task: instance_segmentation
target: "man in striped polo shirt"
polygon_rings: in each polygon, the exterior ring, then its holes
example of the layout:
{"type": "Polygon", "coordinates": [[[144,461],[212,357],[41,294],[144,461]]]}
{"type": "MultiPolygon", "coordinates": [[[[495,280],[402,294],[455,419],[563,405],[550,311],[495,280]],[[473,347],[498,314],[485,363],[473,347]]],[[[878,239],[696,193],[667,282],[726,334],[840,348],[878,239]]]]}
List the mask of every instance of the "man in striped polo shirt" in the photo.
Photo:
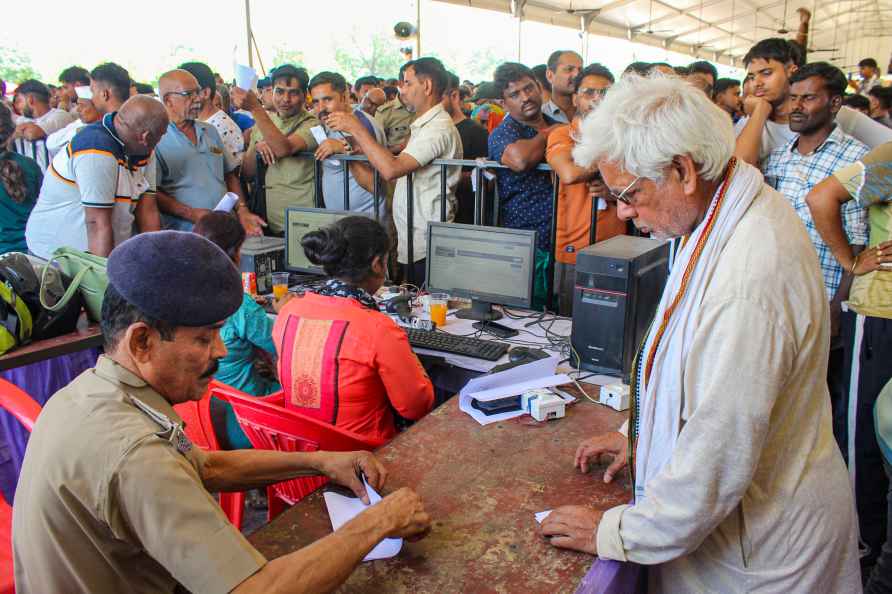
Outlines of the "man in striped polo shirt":
{"type": "Polygon", "coordinates": [[[49,258],[56,248],[65,246],[87,251],[100,256],[108,256],[114,246],[131,237],[135,221],[138,231],[151,231],[160,229],[160,219],[154,195],[154,172],[146,167],[150,155],[167,128],[168,118],[163,106],[151,97],[135,96],[125,102],[117,112],[106,114],[100,121],[82,128],[65,149],[57,154],[48,168],[38,199],[26,226],[26,240],[30,251],[41,258],[49,258]]]}

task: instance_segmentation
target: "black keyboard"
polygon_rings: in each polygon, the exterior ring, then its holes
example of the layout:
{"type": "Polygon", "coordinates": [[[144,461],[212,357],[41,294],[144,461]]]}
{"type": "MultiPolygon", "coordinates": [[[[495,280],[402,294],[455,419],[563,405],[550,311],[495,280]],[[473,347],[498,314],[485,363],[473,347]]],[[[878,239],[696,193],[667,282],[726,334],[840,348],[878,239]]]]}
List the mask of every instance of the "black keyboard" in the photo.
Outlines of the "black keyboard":
{"type": "Polygon", "coordinates": [[[450,334],[445,332],[429,331],[414,328],[402,327],[407,334],[411,346],[415,347],[467,356],[490,361],[495,361],[505,354],[509,348],[507,344],[497,342],[450,334]]]}

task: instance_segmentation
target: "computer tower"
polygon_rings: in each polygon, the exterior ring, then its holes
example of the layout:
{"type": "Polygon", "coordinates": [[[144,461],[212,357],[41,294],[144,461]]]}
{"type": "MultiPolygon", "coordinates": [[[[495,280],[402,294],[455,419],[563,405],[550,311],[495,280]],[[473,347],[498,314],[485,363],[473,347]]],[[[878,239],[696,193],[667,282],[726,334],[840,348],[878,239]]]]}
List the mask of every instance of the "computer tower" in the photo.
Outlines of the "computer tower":
{"type": "Polygon", "coordinates": [[[252,272],[256,273],[257,290],[258,294],[269,294],[272,290],[272,272],[285,271],[285,239],[265,236],[258,237],[248,237],[243,244],[241,251],[240,272],[252,272]]]}
{"type": "Polygon", "coordinates": [[[618,376],[628,382],[634,356],[656,312],[668,275],[669,242],[623,235],[590,246],[580,251],[577,256],[571,340],[571,360],[575,367],[600,374],[618,376]]]}

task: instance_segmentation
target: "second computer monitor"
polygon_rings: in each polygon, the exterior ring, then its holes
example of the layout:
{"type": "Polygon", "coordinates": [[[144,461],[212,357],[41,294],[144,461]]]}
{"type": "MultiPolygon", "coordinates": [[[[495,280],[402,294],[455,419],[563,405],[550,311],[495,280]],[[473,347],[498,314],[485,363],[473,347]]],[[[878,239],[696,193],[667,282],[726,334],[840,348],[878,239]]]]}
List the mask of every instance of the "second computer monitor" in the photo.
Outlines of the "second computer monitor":
{"type": "Polygon", "coordinates": [[[367,216],[363,213],[333,210],[318,208],[291,207],[286,209],[286,269],[291,272],[324,275],[322,268],[311,263],[305,255],[301,242],[306,233],[330,225],[347,216],[367,216]]]}
{"type": "Polygon", "coordinates": [[[472,299],[472,309],[457,312],[457,317],[484,320],[500,319],[501,313],[491,310],[491,304],[530,308],[532,304],[535,263],[536,231],[435,222],[428,225],[427,288],[432,292],[441,291],[456,296],[472,299]]]}

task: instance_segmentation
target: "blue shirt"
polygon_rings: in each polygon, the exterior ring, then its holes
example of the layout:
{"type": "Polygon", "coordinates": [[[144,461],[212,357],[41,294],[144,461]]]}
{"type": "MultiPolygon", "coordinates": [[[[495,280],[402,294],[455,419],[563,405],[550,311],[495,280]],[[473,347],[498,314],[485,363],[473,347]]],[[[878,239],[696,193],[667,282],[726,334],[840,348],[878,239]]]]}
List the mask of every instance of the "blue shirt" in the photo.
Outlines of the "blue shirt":
{"type": "MultiPolygon", "coordinates": [[[[837,125],[825,141],[810,154],[804,155],[798,151],[798,135],[781,147],[771,152],[762,165],[766,183],[782,194],[789,200],[804,224],[817,252],[829,302],[835,297],[844,271],[818,232],[805,199],[808,193],[816,184],[830,176],[836,171],[861,159],[868,151],[867,146],[849,136],[837,125]]],[[[867,245],[867,210],[855,201],[849,201],[842,206],[841,211],[845,230],[849,243],[855,245],[867,245]]]]}
{"type": "MultiPolygon", "coordinates": [[[[538,230],[537,245],[542,250],[549,250],[552,216],[553,186],[550,172],[535,169],[518,173],[507,169],[496,169],[499,196],[501,225],[510,228],[538,230]]],[[[509,113],[488,138],[489,159],[500,162],[505,149],[518,140],[534,138],[538,133],[537,129],[514,120],[509,113]]],[[[553,125],[555,121],[547,115],[543,115],[547,125],[553,125]]]]}
{"type": "MultiPolygon", "coordinates": [[[[163,135],[155,150],[157,162],[157,186],[181,203],[194,208],[213,209],[227,191],[224,178],[226,173],[224,157],[225,151],[223,142],[217,130],[211,125],[198,121],[194,121],[197,141],[194,145],[189,138],[172,123],[169,124],[167,132],[163,135]]],[[[193,225],[191,221],[165,214],[161,216],[163,228],[187,231],[191,231],[193,225]]]]}
{"type": "Polygon", "coordinates": [[[248,129],[252,128],[256,124],[253,118],[245,113],[234,111],[229,115],[236,124],[243,132],[248,129]]]}
{"type": "MultiPolygon", "coordinates": [[[[343,183],[345,162],[327,158],[323,163],[323,174],[322,187],[324,204],[327,209],[344,210],[344,188],[343,183]]],[[[359,212],[374,214],[374,193],[367,190],[360,185],[351,172],[349,176],[349,210],[359,212]]],[[[370,116],[359,110],[354,110],[354,114],[373,138],[380,144],[384,145],[386,141],[383,129],[375,127],[370,116]]],[[[339,132],[326,129],[327,137],[342,140],[346,137],[339,132]]],[[[386,203],[386,199],[379,198],[379,209],[383,216],[386,203]]]]}
{"type": "Polygon", "coordinates": [[[228,351],[226,356],[219,360],[219,368],[214,378],[241,391],[254,395],[266,395],[279,389],[279,383],[265,378],[256,373],[253,365],[255,348],[263,350],[275,357],[276,351],[272,336],[273,324],[266,312],[250,295],[245,294],[240,308],[226,320],[220,330],[220,335],[228,351]]]}

